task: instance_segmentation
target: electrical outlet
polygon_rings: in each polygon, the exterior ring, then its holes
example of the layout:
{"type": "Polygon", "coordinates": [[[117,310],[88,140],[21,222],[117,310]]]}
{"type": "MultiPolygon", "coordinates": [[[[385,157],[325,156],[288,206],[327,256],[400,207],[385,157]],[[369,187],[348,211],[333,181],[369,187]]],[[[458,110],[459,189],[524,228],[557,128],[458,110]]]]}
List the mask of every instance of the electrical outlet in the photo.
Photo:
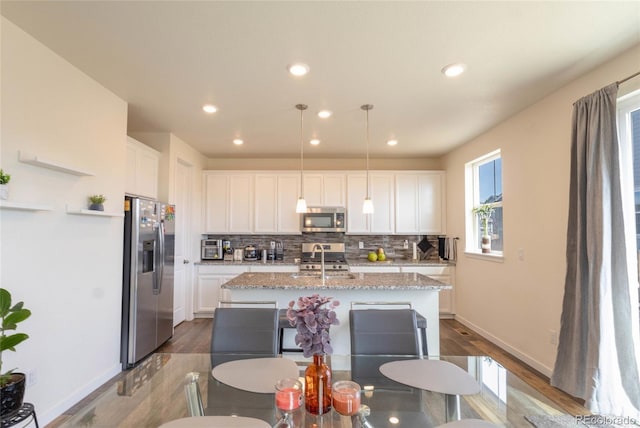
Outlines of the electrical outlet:
{"type": "Polygon", "coordinates": [[[558,345],[558,335],[557,331],[553,330],[549,330],[549,340],[550,344],[554,345],[558,345]]]}
{"type": "Polygon", "coordinates": [[[358,248],[360,249],[364,249],[364,243],[363,241],[359,241],[358,248]]]}
{"type": "Polygon", "coordinates": [[[31,370],[26,371],[26,387],[30,387],[34,386],[37,382],[37,370],[33,369],[31,370]]]}
{"type": "Polygon", "coordinates": [[[517,257],[519,261],[524,261],[525,257],[525,252],[523,248],[519,248],[517,251],[517,257]]]}

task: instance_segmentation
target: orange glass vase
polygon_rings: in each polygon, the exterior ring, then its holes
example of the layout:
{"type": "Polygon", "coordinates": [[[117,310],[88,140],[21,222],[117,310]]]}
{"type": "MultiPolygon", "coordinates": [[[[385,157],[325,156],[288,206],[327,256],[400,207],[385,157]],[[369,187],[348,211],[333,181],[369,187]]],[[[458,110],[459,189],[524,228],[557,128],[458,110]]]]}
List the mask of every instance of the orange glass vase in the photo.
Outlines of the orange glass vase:
{"type": "Polygon", "coordinates": [[[325,354],[313,354],[313,363],[309,365],[305,371],[305,407],[308,412],[315,415],[320,415],[328,413],[331,409],[332,398],[331,391],[331,369],[325,362],[325,354]]]}

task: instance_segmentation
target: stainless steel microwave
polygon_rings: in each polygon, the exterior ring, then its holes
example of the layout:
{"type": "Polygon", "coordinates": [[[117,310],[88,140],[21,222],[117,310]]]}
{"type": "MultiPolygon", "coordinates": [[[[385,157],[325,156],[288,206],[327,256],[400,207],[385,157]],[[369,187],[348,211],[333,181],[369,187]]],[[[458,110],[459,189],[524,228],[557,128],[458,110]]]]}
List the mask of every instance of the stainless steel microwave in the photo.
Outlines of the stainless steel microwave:
{"type": "Polygon", "coordinates": [[[344,207],[308,207],[306,212],[301,214],[301,228],[302,232],[346,232],[346,212],[344,207]]]}

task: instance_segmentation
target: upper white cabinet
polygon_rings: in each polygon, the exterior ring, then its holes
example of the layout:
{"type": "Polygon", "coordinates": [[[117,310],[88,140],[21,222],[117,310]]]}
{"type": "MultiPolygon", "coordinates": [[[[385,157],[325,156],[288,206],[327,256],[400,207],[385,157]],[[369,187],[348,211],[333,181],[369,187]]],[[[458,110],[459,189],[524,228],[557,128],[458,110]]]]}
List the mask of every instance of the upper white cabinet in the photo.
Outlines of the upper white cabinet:
{"type": "Polygon", "coordinates": [[[253,212],[254,179],[253,174],[237,173],[204,172],[204,183],[206,199],[205,204],[205,220],[206,232],[215,233],[253,233],[253,212]]]}
{"type": "Polygon", "coordinates": [[[296,212],[296,205],[300,190],[300,177],[296,174],[279,174],[277,184],[278,184],[277,201],[277,233],[301,234],[301,225],[300,214],[296,212]]]}
{"type": "Polygon", "coordinates": [[[304,173],[304,196],[308,206],[340,206],[344,207],[347,205],[346,198],[346,177],[344,173],[326,172],[318,173],[304,173]]]}
{"type": "Polygon", "coordinates": [[[158,195],[158,169],[160,153],[130,137],[127,137],[126,154],[126,173],[125,192],[132,195],[145,197],[153,199],[157,199],[158,195]]]}
{"type": "MultiPolygon", "coordinates": [[[[304,173],[304,195],[308,206],[345,206],[347,210],[347,234],[445,234],[445,173],[441,171],[369,171],[370,193],[374,206],[374,213],[369,215],[362,214],[362,207],[367,191],[366,173],[362,171],[352,171],[340,172],[329,171],[304,173]]],[[[205,203],[205,233],[223,233],[300,234],[300,215],[294,211],[300,192],[300,173],[291,171],[204,171],[205,203]]]]}
{"type": "Polygon", "coordinates": [[[445,176],[443,171],[429,171],[427,172],[397,172],[395,178],[395,194],[396,198],[395,213],[395,234],[445,234],[445,207],[444,198],[445,192],[444,188],[445,176]]]}
{"type": "Polygon", "coordinates": [[[296,173],[262,174],[255,174],[255,198],[254,233],[281,233],[300,234],[300,216],[295,211],[300,185],[300,176],[296,173]]]}
{"type": "Polygon", "coordinates": [[[394,174],[385,172],[370,172],[369,176],[370,184],[370,194],[374,207],[374,213],[369,215],[362,213],[362,207],[367,191],[366,173],[352,174],[347,174],[347,233],[352,234],[394,234],[395,199],[394,174]]]}
{"type": "Polygon", "coordinates": [[[229,233],[240,234],[263,233],[283,233],[300,234],[300,217],[295,211],[296,204],[299,193],[300,179],[299,175],[295,173],[262,173],[235,171],[205,171],[204,176],[204,191],[206,196],[204,217],[205,221],[206,233],[229,233]]]}

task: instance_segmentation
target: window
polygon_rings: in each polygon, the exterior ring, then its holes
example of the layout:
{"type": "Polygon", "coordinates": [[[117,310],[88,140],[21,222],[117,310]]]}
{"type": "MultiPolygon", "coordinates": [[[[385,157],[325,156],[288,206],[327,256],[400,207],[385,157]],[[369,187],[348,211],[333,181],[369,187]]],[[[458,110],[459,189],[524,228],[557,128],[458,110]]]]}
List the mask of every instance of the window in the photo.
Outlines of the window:
{"type": "Polygon", "coordinates": [[[618,100],[618,129],[621,146],[622,155],[624,160],[626,148],[631,151],[633,162],[633,187],[635,210],[636,236],[636,243],[638,251],[640,251],[640,90],[623,97],[618,100]]]}
{"type": "Polygon", "coordinates": [[[490,236],[491,240],[489,254],[501,256],[503,249],[503,208],[502,185],[502,163],[500,149],[466,164],[466,225],[466,251],[473,253],[487,253],[486,247],[483,252],[482,236],[486,234],[490,236]],[[486,225],[489,230],[485,231],[485,222],[481,220],[479,216],[473,213],[473,209],[482,205],[488,205],[493,209],[486,225]]]}

